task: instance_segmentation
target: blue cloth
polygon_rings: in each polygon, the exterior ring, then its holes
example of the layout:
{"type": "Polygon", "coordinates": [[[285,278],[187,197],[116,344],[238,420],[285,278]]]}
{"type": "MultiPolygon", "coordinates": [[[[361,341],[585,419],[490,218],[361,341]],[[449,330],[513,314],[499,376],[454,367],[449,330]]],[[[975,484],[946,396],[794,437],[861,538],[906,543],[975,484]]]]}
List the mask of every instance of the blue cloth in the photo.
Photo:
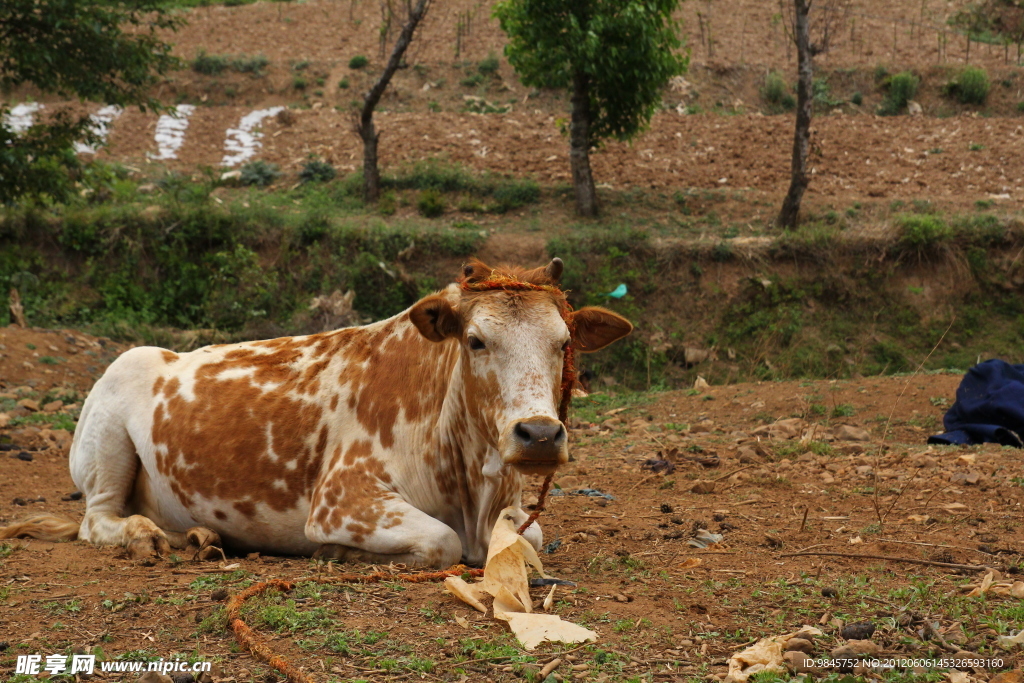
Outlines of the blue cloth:
{"type": "Polygon", "coordinates": [[[954,445],[988,443],[996,443],[1021,448],[1024,435],[1024,364],[1013,365],[999,359],[991,359],[974,366],[965,375],[956,393],[956,401],[944,417],[945,433],[929,437],[928,443],[954,445]]]}

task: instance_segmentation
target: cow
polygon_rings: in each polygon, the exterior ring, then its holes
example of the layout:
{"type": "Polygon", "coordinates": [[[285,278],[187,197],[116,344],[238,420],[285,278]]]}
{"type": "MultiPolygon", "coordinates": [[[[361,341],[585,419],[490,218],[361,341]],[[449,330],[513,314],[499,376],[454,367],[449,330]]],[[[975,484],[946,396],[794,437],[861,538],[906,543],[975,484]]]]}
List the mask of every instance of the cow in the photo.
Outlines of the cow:
{"type": "MultiPolygon", "coordinates": [[[[568,436],[557,412],[564,392],[573,390],[562,363],[571,353],[596,351],[632,332],[630,321],[599,306],[572,310],[558,284],[564,266],[558,258],[533,270],[468,262],[456,282],[387,320],[310,335],[212,346],[181,354],[155,347],[132,348],[112,363],[86,399],[69,455],[71,476],[87,501],[81,524],[48,514],[0,529],[0,538],[22,536],[126,547],[131,558],[164,556],[190,538],[268,554],[313,555],[347,561],[445,567],[461,562],[478,565],[484,561],[492,528],[501,509],[513,507],[521,524],[528,518],[520,503],[525,475],[549,475],[568,460],[568,436]]],[[[537,548],[542,544],[542,531],[533,523],[524,535],[537,548]]]]}

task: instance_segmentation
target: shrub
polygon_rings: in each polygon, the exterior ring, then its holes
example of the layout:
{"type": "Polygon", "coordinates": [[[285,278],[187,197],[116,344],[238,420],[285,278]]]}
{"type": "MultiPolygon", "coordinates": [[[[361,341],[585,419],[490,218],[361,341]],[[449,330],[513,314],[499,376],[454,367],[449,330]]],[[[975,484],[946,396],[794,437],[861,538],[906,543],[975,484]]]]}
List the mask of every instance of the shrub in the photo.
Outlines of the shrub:
{"type": "Polygon", "coordinates": [[[1024,113],[1024,101],[1017,103],[1016,108],[1019,113],[1024,113]]]}
{"type": "Polygon", "coordinates": [[[776,71],[771,71],[766,75],[764,84],[760,92],[763,99],[769,104],[780,105],[786,96],[790,95],[790,89],[783,76],[776,71]]]}
{"type": "Polygon", "coordinates": [[[368,58],[362,55],[356,55],[351,58],[348,65],[350,69],[360,69],[366,66],[369,62],[368,58]]]}
{"type": "Polygon", "coordinates": [[[916,94],[920,81],[919,77],[908,71],[904,71],[889,78],[887,84],[887,93],[879,110],[881,115],[895,115],[902,111],[916,94]]]}
{"type": "Polygon", "coordinates": [[[282,175],[277,165],[261,160],[256,160],[243,165],[239,182],[245,186],[252,186],[265,187],[271,184],[282,175]]]}
{"type": "Polygon", "coordinates": [[[540,187],[534,180],[526,180],[512,180],[499,184],[495,189],[493,195],[495,202],[494,210],[500,214],[538,201],[540,197],[540,187]]]}
{"type": "Polygon", "coordinates": [[[336,170],[331,164],[325,161],[317,159],[308,159],[299,174],[300,181],[304,183],[309,182],[327,182],[333,180],[336,176],[336,170]]]}
{"type": "Polygon", "coordinates": [[[479,62],[477,66],[479,73],[486,75],[492,75],[496,73],[500,65],[499,59],[492,53],[485,59],[479,62]]]}
{"type": "Polygon", "coordinates": [[[948,84],[945,89],[946,94],[953,96],[962,104],[984,104],[990,89],[990,82],[986,71],[979,67],[968,66],[960,73],[956,79],[948,84]]]}
{"type": "Polygon", "coordinates": [[[440,193],[435,190],[428,189],[421,192],[417,205],[419,212],[424,216],[430,218],[438,217],[444,213],[445,207],[444,200],[440,193]]]}
{"type": "Polygon", "coordinates": [[[292,85],[294,89],[299,90],[303,90],[308,86],[306,79],[300,76],[293,77],[292,85]]]}
{"type": "Polygon", "coordinates": [[[863,95],[859,92],[855,92],[851,99],[852,104],[860,107],[863,103],[863,95]]]}
{"type": "Polygon", "coordinates": [[[205,50],[201,50],[191,64],[192,70],[198,73],[206,75],[218,75],[224,72],[229,66],[229,61],[225,56],[207,54],[205,50]]]}
{"type": "Polygon", "coordinates": [[[231,65],[234,70],[240,73],[250,73],[256,75],[261,74],[262,70],[269,65],[270,61],[265,55],[246,56],[242,55],[237,57],[232,60],[231,65]]]}
{"type": "Polygon", "coordinates": [[[484,82],[484,77],[481,73],[476,73],[464,78],[460,82],[460,84],[465,87],[476,87],[484,82]]]}
{"type": "Polygon", "coordinates": [[[344,78],[339,81],[338,86],[339,89],[348,89],[350,86],[349,80],[346,78],[344,78]]]}
{"type": "Polygon", "coordinates": [[[942,219],[934,215],[912,214],[897,215],[896,222],[900,230],[899,242],[904,246],[919,250],[936,245],[949,239],[952,235],[952,230],[942,219]]]}

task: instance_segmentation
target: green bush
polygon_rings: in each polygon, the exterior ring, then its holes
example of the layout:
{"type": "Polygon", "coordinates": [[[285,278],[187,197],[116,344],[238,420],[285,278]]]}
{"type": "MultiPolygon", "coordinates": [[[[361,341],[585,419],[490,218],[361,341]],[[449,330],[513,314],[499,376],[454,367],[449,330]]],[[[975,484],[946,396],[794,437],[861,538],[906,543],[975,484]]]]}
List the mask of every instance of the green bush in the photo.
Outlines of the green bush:
{"type": "Polygon", "coordinates": [[[282,175],[277,165],[261,160],[256,160],[243,165],[239,182],[245,186],[252,186],[265,187],[271,184],[282,175]]]}
{"type": "Polygon", "coordinates": [[[223,56],[206,54],[205,50],[201,50],[192,62],[191,65],[192,70],[203,75],[218,75],[224,72],[229,66],[229,59],[223,56]]]}
{"type": "Polygon", "coordinates": [[[336,177],[336,170],[331,164],[325,161],[317,159],[310,159],[304,163],[302,170],[299,174],[300,181],[304,183],[311,182],[328,182],[332,180],[336,177]]]}
{"type": "Polygon", "coordinates": [[[905,109],[908,103],[915,96],[921,80],[908,70],[889,77],[887,84],[887,92],[878,114],[891,116],[896,115],[905,109]]]}
{"type": "Polygon", "coordinates": [[[350,86],[349,80],[346,78],[344,78],[339,81],[338,86],[339,89],[348,89],[350,86]]]}
{"type": "Polygon", "coordinates": [[[356,55],[351,58],[348,65],[350,69],[361,69],[366,66],[367,66],[369,62],[368,58],[362,55],[356,55]]]}
{"type": "Polygon", "coordinates": [[[493,75],[498,71],[500,64],[499,59],[492,53],[485,59],[479,62],[477,66],[479,73],[486,75],[493,75]]]}
{"type": "Polygon", "coordinates": [[[783,76],[777,71],[773,70],[766,75],[765,80],[760,92],[761,96],[767,103],[775,105],[782,105],[784,100],[787,96],[791,97],[790,88],[783,76]]]}
{"type": "Polygon", "coordinates": [[[234,70],[240,73],[248,73],[256,75],[260,75],[263,69],[269,65],[270,61],[266,56],[262,55],[248,56],[243,55],[233,58],[230,64],[234,70]]]}
{"type": "Polygon", "coordinates": [[[440,216],[444,213],[445,207],[444,199],[440,193],[435,190],[429,190],[422,191],[416,204],[420,214],[428,218],[435,218],[440,216]]]}
{"type": "Polygon", "coordinates": [[[952,237],[952,231],[949,225],[938,216],[923,214],[903,214],[896,217],[896,224],[900,231],[899,240],[903,246],[919,250],[934,246],[948,240],[952,237]]]}
{"type": "Polygon", "coordinates": [[[460,82],[460,84],[465,87],[475,87],[481,85],[484,81],[484,76],[480,73],[476,73],[464,78],[460,82]]]}
{"type": "Polygon", "coordinates": [[[851,103],[857,106],[861,106],[863,103],[863,95],[859,92],[855,92],[851,99],[851,103]]]}
{"type": "Polygon", "coordinates": [[[946,94],[953,96],[962,104],[985,104],[990,88],[990,82],[986,71],[979,67],[968,66],[960,73],[956,79],[948,84],[945,89],[946,94]]]}
{"type": "Polygon", "coordinates": [[[299,90],[304,90],[308,84],[306,78],[299,76],[293,77],[292,85],[294,89],[299,90]]]}
{"type": "Polygon", "coordinates": [[[540,187],[534,180],[527,179],[525,180],[511,180],[500,184],[495,188],[493,195],[495,202],[494,210],[500,214],[538,201],[540,197],[540,187]]]}

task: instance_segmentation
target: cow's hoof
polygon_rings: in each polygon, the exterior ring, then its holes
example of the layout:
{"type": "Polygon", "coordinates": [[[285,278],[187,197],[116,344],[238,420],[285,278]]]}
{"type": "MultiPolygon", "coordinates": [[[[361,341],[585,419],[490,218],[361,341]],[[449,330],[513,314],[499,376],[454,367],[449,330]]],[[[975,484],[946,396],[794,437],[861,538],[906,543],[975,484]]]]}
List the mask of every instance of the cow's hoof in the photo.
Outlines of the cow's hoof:
{"type": "Polygon", "coordinates": [[[352,549],[346,546],[338,544],[323,544],[313,553],[313,558],[325,562],[330,561],[345,562],[349,555],[352,549]]]}
{"type": "Polygon", "coordinates": [[[190,528],[186,532],[186,540],[189,545],[194,546],[200,551],[210,546],[222,547],[222,541],[218,533],[208,528],[199,526],[190,528]]]}
{"type": "Polygon", "coordinates": [[[161,534],[155,533],[145,535],[133,538],[127,545],[126,549],[129,558],[133,560],[144,560],[156,557],[167,557],[170,553],[171,549],[167,539],[161,534]]]}

